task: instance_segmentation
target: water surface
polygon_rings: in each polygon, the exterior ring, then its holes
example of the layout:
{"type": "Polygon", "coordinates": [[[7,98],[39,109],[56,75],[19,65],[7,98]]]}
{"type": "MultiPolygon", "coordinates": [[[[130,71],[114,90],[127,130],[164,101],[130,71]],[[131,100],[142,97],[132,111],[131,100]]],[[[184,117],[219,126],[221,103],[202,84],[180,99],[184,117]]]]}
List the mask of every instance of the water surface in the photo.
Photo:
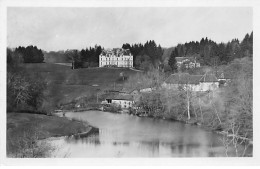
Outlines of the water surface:
{"type": "MultiPolygon", "coordinates": [[[[95,127],[99,128],[99,133],[90,136],[86,138],[77,139],[72,137],[52,138],[51,143],[59,148],[52,154],[56,157],[206,157],[219,156],[226,157],[226,150],[221,140],[223,136],[203,129],[197,126],[176,122],[150,118],[133,116],[126,114],[115,114],[107,112],[95,111],[85,111],[87,112],[70,113],[66,113],[66,117],[86,121],[95,127]]],[[[228,152],[228,156],[236,156],[234,149],[229,145],[228,152]]],[[[239,149],[239,155],[244,151],[242,145],[239,149]]]]}

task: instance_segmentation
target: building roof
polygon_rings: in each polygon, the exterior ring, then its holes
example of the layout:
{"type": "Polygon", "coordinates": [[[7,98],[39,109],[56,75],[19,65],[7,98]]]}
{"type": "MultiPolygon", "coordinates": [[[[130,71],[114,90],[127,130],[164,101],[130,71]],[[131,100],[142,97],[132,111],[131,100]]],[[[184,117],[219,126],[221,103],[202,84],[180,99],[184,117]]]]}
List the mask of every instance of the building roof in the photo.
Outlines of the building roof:
{"type": "Polygon", "coordinates": [[[219,80],[215,77],[216,76],[212,74],[198,75],[191,75],[187,73],[175,73],[177,74],[173,74],[168,77],[165,82],[167,83],[176,84],[199,84],[201,82],[216,82],[219,80]]]}
{"type": "Polygon", "coordinates": [[[137,91],[139,90],[136,88],[123,88],[121,92],[124,93],[130,94],[134,91],[136,90],[137,91]]]}
{"type": "Polygon", "coordinates": [[[232,77],[233,77],[231,73],[222,71],[217,71],[215,74],[218,79],[232,79],[232,77]]]}
{"type": "Polygon", "coordinates": [[[217,82],[218,80],[214,74],[205,74],[205,76],[204,74],[200,80],[200,82],[217,82]]]}
{"type": "Polygon", "coordinates": [[[182,62],[187,59],[190,61],[195,62],[196,60],[196,58],[194,57],[176,57],[176,61],[178,62],[182,62]]]}
{"type": "Polygon", "coordinates": [[[112,49],[105,49],[100,53],[103,55],[111,54],[116,56],[125,55],[131,55],[131,53],[129,49],[118,48],[114,48],[112,49]]]}
{"type": "Polygon", "coordinates": [[[133,101],[133,96],[131,95],[116,95],[116,96],[108,98],[106,99],[119,100],[126,100],[133,101]]]}

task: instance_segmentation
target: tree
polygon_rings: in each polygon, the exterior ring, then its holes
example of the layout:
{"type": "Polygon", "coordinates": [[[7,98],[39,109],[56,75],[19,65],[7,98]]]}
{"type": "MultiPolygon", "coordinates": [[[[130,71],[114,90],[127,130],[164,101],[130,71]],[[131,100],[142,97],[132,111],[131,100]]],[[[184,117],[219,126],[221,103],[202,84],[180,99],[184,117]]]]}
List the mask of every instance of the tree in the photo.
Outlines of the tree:
{"type": "Polygon", "coordinates": [[[224,90],[221,98],[224,102],[225,111],[221,112],[226,114],[225,121],[223,127],[228,133],[231,125],[233,125],[236,129],[240,128],[238,135],[243,137],[252,138],[253,132],[252,120],[253,112],[253,63],[251,57],[246,57],[248,58],[236,59],[228,66],[227,65],[226,71],[232,74],[233,76],[232,80],[224,90]]]}
{"type": "Polygon", "coordinates": [[[76,69],[82,67],[82,62],[83,64],[82,59],[79,51],[78,53],[78,50],[67,50],[65,53],[65,54],[72,62],[72,69],[76,69]]]}
{"type": "Polygon", "coordinates": [[[178,51],[176,47],[174,51],[172,51],[172,52],[169,59],[168,64],[171,68],[173,72],[177,72],[178,68],[177,65],[176,56],[178,55],[178,51]]]}
{"type": "Polygon", "coordinates": [[[19,46],[19,47],[15,49],[15,53],[21,54],[23,57],[24,63],[42,63],[44,60],[44,56],[42,50],[37,48],[36,46],[27,46],[26,48],[24,47],[19,46]]]}
{"type": "Polygon", "coordinates": [[[17,109],[23,108],[21,109],[26,109],[28,106],[36,110],[41,107],[44,97],[43,93],[46,87],[46,84],[38,74],[36,74],[33,76],[26,75],[26,73],[25,72],[20,70],[16,71],[15,70],[13,71],[9,71],[7,74],[7,109],[10,110],[17,109]]]}
{"type": "Polygon", "coordinates": [[[126,43],[127,44],[123,44],[122,47],[124,49],[131,49],[131,48],[130,44],[126,43]]]}

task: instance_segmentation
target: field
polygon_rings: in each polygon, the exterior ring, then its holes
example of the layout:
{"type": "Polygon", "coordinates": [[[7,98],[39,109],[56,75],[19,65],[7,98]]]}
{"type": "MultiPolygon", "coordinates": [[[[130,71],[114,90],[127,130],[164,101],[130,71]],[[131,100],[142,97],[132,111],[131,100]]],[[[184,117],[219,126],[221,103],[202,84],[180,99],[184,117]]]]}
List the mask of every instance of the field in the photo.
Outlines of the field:
{"type": "Polygon", "coordinates": [[[68,119],[64,117],[50,116],[42,115],[38,114],[22,113],[7,113],[7,146],[6,144],[7,151],[7,157],[46,157],[49,152],[60,147],[54,147],[44,142],[34,142],[46,138],[53,137],[68,136],[80,133],[86,133],[94,129],[86,123],[81,123],[83,122],[68,119]]]}
{"type": "Polygon", "coordinates": [[[136,73],[135,71],[125,68],[92,68],[76,69],[72,70],[70,66],[67,66],[49,63],[38,63],[36,64],[24,64],[23,66],[28,73],[29,74],[37,73],[43,80],[47,82],[47,88],[46,95],[53,105],[58,105],[68,103],[77,98],[87,96],[94,96],[98,93],[105,90],[112,89],[121,90],[124,82],[120,77],[120,73],[124,72],[125,76],[129,76],[136,73]]]}

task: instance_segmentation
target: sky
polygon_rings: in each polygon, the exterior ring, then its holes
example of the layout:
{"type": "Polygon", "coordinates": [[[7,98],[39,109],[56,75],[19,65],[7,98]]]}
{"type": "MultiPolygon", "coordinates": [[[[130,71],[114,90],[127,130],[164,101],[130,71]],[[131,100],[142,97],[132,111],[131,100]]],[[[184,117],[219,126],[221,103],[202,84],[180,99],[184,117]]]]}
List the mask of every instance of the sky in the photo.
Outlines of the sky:
{"type": "Polygon", "coordinates": [[[199,41],[203,37],[207,37],[217,42],[227,42],[234,38],[242,40],[246,33],[251,33],[253,30],[253,13],[252,8],[248,7],[189,7],[140,7],[126,8],[120,7],[116,8],[100,7],[69,8],[49,7],[9,7],[7,10],[7,44],[10,48],[21,46],[36,45],[37,47],[47,51],[54,51],[70,49],[82,49],[96,44],[106,48],[113,48],[120,47],[125,43],[144,43],[148,40],[154,40],[163,47],[170,47],[175,46],[179,43],[183,43],[191,41],[199,41]]]}

